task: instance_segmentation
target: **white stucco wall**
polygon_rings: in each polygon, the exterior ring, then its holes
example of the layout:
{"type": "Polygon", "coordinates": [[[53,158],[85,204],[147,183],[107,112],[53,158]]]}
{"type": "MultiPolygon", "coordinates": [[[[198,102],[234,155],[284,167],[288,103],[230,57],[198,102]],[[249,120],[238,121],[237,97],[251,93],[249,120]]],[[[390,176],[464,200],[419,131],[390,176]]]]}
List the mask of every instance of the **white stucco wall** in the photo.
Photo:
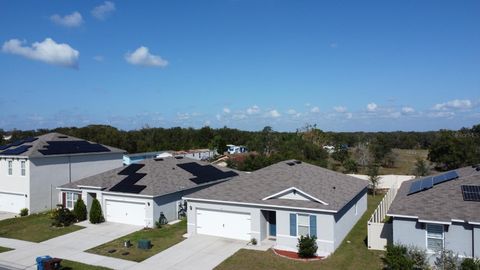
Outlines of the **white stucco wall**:
{"type": "Polygon", "coordinates": [[[9,192],[29,195],[29,182],[30,178],[29,173],[30,169],[30,165],[26,157],[21,158],[19,157],[0,157],[0,191],[5,192],[9,192]],[[25,176],[21,176],[21,161],[25,161],[26,167],[26,172],[25,176]],[[12,161],[12,175],[8,175],[8,161],[12,161]]]}
{"type": "Polygon", "coordinates": [[[335,214],[335,233],[335,239],[334,243],[335,249],[339,247],[343,240],[358,221],[360,219],[367,209],[367,188],[362,193],[358,195],[355,199],[350,202],[337,214],[335,214]],[[356,206],[356,211],[354,210],[356,206]]]}
{"type": "Polygon", "coordinates": [[[31,213],[38,212],[54,208],[58,201],[58,191],[55,187],[86,177],[93,175],[122,166],[122,153],[110,153],[106,154],[95,154],[70,157],[66,156],[34,158],[30,158],[30,203],[29,207],[31,213]]]}

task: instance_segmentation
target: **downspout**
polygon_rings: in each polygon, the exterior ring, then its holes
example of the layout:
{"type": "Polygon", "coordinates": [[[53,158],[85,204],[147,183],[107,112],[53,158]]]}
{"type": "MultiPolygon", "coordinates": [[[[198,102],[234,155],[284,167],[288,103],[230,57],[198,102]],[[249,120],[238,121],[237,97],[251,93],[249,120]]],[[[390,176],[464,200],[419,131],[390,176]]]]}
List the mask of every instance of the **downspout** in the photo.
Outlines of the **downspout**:
{"type": "Polygon", "coordinates": [[[69,183],[73,182],[71,180],[71,156],[68,156],[69,168],[69,183]]]}

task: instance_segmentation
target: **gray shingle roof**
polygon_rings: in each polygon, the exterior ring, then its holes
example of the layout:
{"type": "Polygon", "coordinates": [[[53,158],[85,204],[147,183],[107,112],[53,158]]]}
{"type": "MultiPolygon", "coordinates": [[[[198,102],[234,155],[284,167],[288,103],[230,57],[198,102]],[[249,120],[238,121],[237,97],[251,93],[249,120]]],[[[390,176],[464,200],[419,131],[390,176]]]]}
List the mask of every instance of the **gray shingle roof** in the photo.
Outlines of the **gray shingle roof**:
{"type": "MultiPolygon", "coordinates": [[[[48,141],[87,141],[82,139],[71,136],[68,136],[63,134],[52,132],[53,133],[48,133],[40,136],[36,136],[37,140],[31,142],[27,142],[20,145],[27,145],[31,146],[27,151],[18,155],[18,156],[37,157],[42,157],[47,156],[38,151],[41,150],[46,146],[48,146],[48,141]]],[[[110,153],[123,153],[127,151],[106,145],[102,145],[111,151],[107,152],[103,152],[89,153],[87,154],[110,153]]],[[[13,149],[19,146],[13,146],[6,149],[13,149]]],[[[79,154],[68,154],[71,155],[82,155],[81,153],[79,154]]],[[[61,155],[47,155],[50,156],[63,156],[61,155]]],[[[89,143],[94,143],[93,141],[89,143]]],[[[2,155],[0,152],[0,156],[2,155]]]]}
{"type": "Polygon", "coordinates": [[[196,199],[217,200],[221,201],[279,206],[298,208],[306,208],[324,210],[338,211],[368,186],[366,181],[303,162],[292,166],[286,164],[292,161],[283,161],[253,172],[237,177],[233,180],[216,185],[191,194],[186,197],[196,199]],[[328,204],[324,205],[320,203],[306,200],[276,199],[261,200],[264,198],[290,188],[294,187],[328,204]]]}
{"type": "Polygon", "coordinates": [[[464,201],[462,196],[461,185],[480,185],[480,172],[471,167],[466,167],[456,170],[459,175],[459,178],[433,186],[431,189],[408,195],[411,183],[415,181],[415,179],[403,183],[399,189],[397,194],[388,212],[389,215],[393,215],[414,216],[421,220],[425,220],[446,222],[450,222],[452,219],[463,220],[470,222],[480,222],[480,202],[470,201],[464,201]]]}
{"type": "MultiPolygon", "coordinates": [[[[227,168],[215,166],[208,163],[192,159],[186,158],[176,159],[178,158],[168,157],[158,161],[151,159],[137,163],[146,165],[137,171],[138,174],[146,174],[134,185],[141,186],[146,186],[137,194],[153,196],[154,197],[192,188],[205,184],[228,180],[240,174],[240,172],[227,168]]],[[[59,188],[70,188],[77,189],[81,186],[89,186],[100,187],[105,191],[110,191],[117,192],[114,187],[125,179],[126,175],[117,174],[127,167],[121,167],[64,185],[59,188]]],[[[125,193],[134,193],[134,189],[124,192],[125,193]]]]}

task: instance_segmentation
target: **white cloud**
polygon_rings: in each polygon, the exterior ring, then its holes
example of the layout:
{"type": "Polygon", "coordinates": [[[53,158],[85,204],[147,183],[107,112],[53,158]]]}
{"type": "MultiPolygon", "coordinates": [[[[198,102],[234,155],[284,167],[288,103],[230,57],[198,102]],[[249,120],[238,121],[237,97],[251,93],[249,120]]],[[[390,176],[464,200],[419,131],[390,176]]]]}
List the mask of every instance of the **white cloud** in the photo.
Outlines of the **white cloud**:
{"type": "Polygon", "coordinates": [[[100,20],[105,20],[110,14],[114,12],[116,8],[114,3],[110,1],[105,1],[103,4],[96,7],[91,11],[92,16],[100,20]]]}
{"type": "Polygon", "coordinates": [[[78,12],[76,11],[71,14],[68,14],[62,17],[61,15],[55,14],[50,17],[50,20],[56,24],[67,27],[77,27],[81,26],[84,21],[83,20],[82,15],[78,12]]]}
{"type": "Polygon", "coordinates": [[[449,111],[440,111],[436,112],[432,112],[428,114],[429,117],[438,118],[451,118],[456,115],[454,114],[456,113],[449,111]]]}
{"type": "Polygon", "coordinates": [[[247,116],[244,114],[236,114],[231,117],[235,120],[238,120],[245,119],[247,116]]]}
{"type": "Polygon", "coordinates": [[[216,118],[219,122],[222,118],[223,117],[219,114],[216,114],[216,118]]]}
{"type": "Polygon", "coordinates": [[[95,61],[102,62],[104,61],[104,57],[100,55],[96,55],[98,56],[94,56],[93,58],[95,61]]]}
{"type": "Polygon", "coordinates": [[[180,120],[187,120],[191,118],[191,115],[188,113],[177,113],[177,119],[180,120]]]}
{"type": "Polygon", "coordinates": [[[347,119],[352,119],[353,115],[352,113],[347,113],[345,114],[347,119]]]}
{"type": "Polygon", "coordinates": [[[294,115],[297,114],[296,110],[293,109],[289,109],[289,111],[288,109],[286,113],[290,115],[294,115]]]}
{"type": "Polygon", "coordinates": [[[450,109],[465,110],[469,109],[473,107],[473,103],[468,99],[460,100],[461,99],[456,99],[454,100],[453,100],[443,103],[436,104],[434,107],[435,110],[446,110],[450,109]]]}
{"type": "Polygon", "coordinates": [[[231,110],[229,108],[225,107],[224,109],[223,107],[223,111],[226,115],[227,114],[231,113],[231,110]]]}
{"type": "Polygon", "coordinates": [[[36,42],[31,45],[31,47],[25,46],[21,46],[25,43],[17,39],[12,39],[4,43],[2,49],[3,53],[15,54],[34,60],[41,61],[50,64],[66,67],[74,68],[78,67],[79,52],[68,45],[64,43],[56,43],[52,38],[47,38],[42,42],[36,42]]]}
{"type": "Polygon", "coordinates": [[[402,107],[402,113],[407,114],[414,113],[415,111],[415,109],[411,107],[402,107]]]}
{"type": "Polygon", "coordinates": [[[335,109],[334,110],[339,113],[345,113],[347,110],[347,108],[343,106],[337,106],[333,108],[335,109]]]}
{"type": "Polygon", "coordinates": [[[281,115],[278,111],[274,109],[275,110],[270,110],[267,114],[267,116],[273,118],[277,118],[281,116],[281,115]]]}
{"type": "Polygon", "coordinates": [[[247,114],[251,114],[250,115],[259,113],[260,112],[260,108],[256,105],[255,105],[251,107],[246,109],[247,114]]]}
{"type": "Polygon", "coordinates": [[[376,111],[378,107],[377,104],[372,102],[372,103],[367,104],[367,110],[368,112],[372,112],[376,111]]]}
{"type": "Polygon", "coordinates": [[[319,107],[315,106],[316,107],[313,107],[310,111],[313,113],[319,113],[320,111],[319,107]]]}
{"type": "Polygon", "coordinates": [[[168,65],[168,61],[156,55],[150,54],[149,50],[147,47],[141,46],[132,53],[127,53],[125,56],[125,60],[129,63],[135,65],[145,66],[150,67],[165,67],[168,65]]]}

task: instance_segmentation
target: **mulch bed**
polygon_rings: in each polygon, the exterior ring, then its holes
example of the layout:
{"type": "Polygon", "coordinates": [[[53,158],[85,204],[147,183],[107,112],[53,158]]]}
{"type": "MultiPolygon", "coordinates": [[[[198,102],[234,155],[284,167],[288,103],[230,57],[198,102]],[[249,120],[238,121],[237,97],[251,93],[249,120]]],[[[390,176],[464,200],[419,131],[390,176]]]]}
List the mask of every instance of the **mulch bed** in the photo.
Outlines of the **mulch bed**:
{"type": "Polygon", "coordinates": [[[311,258],[305,259],[307,258],[300,258],[297,252],[286,251],[284,250],[272,249],[275,254],[281,257],[282,257],[298,261],[317,261],[322,259],[325,257],[319,257],[319,256],[311,258]]]}

